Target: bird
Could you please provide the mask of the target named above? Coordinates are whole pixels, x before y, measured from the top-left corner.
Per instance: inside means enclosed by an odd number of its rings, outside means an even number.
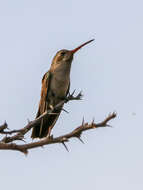
[[[44,112],[50,109],[53,109],[55,105],[56,105],[68,95],[70,87],[70,74],[73,57],[76,52],[84,46],[95,40],[93,39],[82,44],[76,48],[72,50],[69,50],[63,49],[57,52],[52,61],[51,67],[50,67],[49,71],[45,73],[42,79],[41,96],[38,111],[36,115],[36,118],[40,117]],[[51,114],[46,117],[41,119],[40,124],[36,125],[32,130],[31,139],[37,138],[41,138],[39,139],[46,137],[50,138],[51,131],[55,124],[60,114],[63,107],[63,105],[58,109],[54,110],[55,114]]]

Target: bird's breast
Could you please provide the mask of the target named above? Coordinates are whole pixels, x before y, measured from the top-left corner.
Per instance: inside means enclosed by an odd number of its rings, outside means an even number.
[[[63,97],[66,96],[67,90],[68,92],[69,84],[70,80],[69,75],[64,74],[62,73],[63,74],[57,73],[55,73],[52,77],[51,84],[51,88],[52,92],[56,95],[55,96],[59,97]]]

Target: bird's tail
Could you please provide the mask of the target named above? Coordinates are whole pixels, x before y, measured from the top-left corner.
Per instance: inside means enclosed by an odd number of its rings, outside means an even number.
[[[51,131],[57,120],[60,114],[61,110],[62,109],[60,109],[53,112],[55,113],[50,115],[46,118],[43,118],[41,121],[41,123],[33,128],[31,138],[42,138],[48,136],[50,136]]]

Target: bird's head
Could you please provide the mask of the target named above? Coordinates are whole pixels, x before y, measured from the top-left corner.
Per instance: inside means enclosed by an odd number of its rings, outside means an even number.
[[[73,58],[74,54],[80,49],[84,46],[93,41],[94,39],[91,40],[86,42],[76,48],[72,50],[67,50],[65,49],[58,51],[53,59],[51,67],[52,71],[53,70],[60,68],[59,69],[62,67],[67,67],[71,66],[71,65]]]

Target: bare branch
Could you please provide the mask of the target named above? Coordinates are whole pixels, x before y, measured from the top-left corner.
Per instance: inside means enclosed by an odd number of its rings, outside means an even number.
[[[58,143],[62,143],[68,151],[66,144],[65,146],[65,142],[68,142],[70,138],[80,138],[83,132],[91,129],[95,129],[101,127],[108,127],[108,122],[116,117],[116,113],[112,113],[103,121],[99,123],[96,123],[92,122],[91,124],[85,123],[82,122],[82,124],[74,130],[71,132],[62,136],[57,137],[53,138],[54,137],[49,138],[45,138],[36,142],[35,142],[24,144],[19,145],[12,143],[9,144],[0,142],[0,149],[7,150],[14,150],[22,152],[25,154],[27,154],[29,149],[32,149],[37,147],[41,147],[45,145],[53,144]]]
[[[109,127],[108,122],[116,117],[116,113],[112,113],[101,122],[100,123],[96,123],[93,121],[89,124],[84,122],[84,118],[83,117],[82,124],[71,132],[61,136],[57,137],[54,138],[53,136],[47,137],[36,142],[32,142],[28,143],[20,144],[13,143],[13,142],[18,141],[24,141],[24,136],[28,131],[34,127],[35,127],[41,123],[42,118],[46,118],[49,114],[57,114],[53,112],[55,111],[55,110],[60,108],[63,104],[69,102],[67,101],[76,100],[81,100],[82,95],[81,92],[76,96],[73,96],[75,92],[75,91],[71,94],[70,94],[53,108],[48,110],[39,117],[32,121],[29,121],[28,119],[28,124],[24,127],[18,130],[5,130],[8,129],[8,126],[6,122],[2,125],[0,127],[0,134],[3,135],[5,134],[6,135],[0,142],[0,149],[3,150],[14,150],[19,151],[25,154],[27,154],[29,149],[37,148],[38,147],[42,147],[45,145],[59,143],[63,144],[67,151],[69,151],[65,142],[68,142],[71,138],[75,138],[79,139],[82,143],[84,143],[82,139],[81,140],[81,136],[83,132],[91,129],[95,129],[101,127]],[[62,109],[65,111],[67,110]]]
[[[8,143],[12,142],[16,140],[22,140],[22,136],[24,137],[25,134],[34,127],[38,125],[41,122],[42,118],[46,118],[49,114],[56,114],[52,112],[54,111],[50,109],[48,110],[39,117],[32,121],[30,122],[28,119],[28,124],[23,128],[18,130],[6,131],[3,130],[7,128],[7,126],[6,122],[1,126],[0,126],[2,130],[0,130],[0,134],[7,134],[5,135],[9,134],[10,135],[14,133],[18,133],[16,135],[9,137],[5,136],[1,141],[1,142]],[[69,96],[59,102],[54,108],[54,110],[59,109],[63,104],[68,102],[72,100],[80,100],[81,95],[81,91],[77,96],[73,96],[75,91],[70,95],[69,93]]]

